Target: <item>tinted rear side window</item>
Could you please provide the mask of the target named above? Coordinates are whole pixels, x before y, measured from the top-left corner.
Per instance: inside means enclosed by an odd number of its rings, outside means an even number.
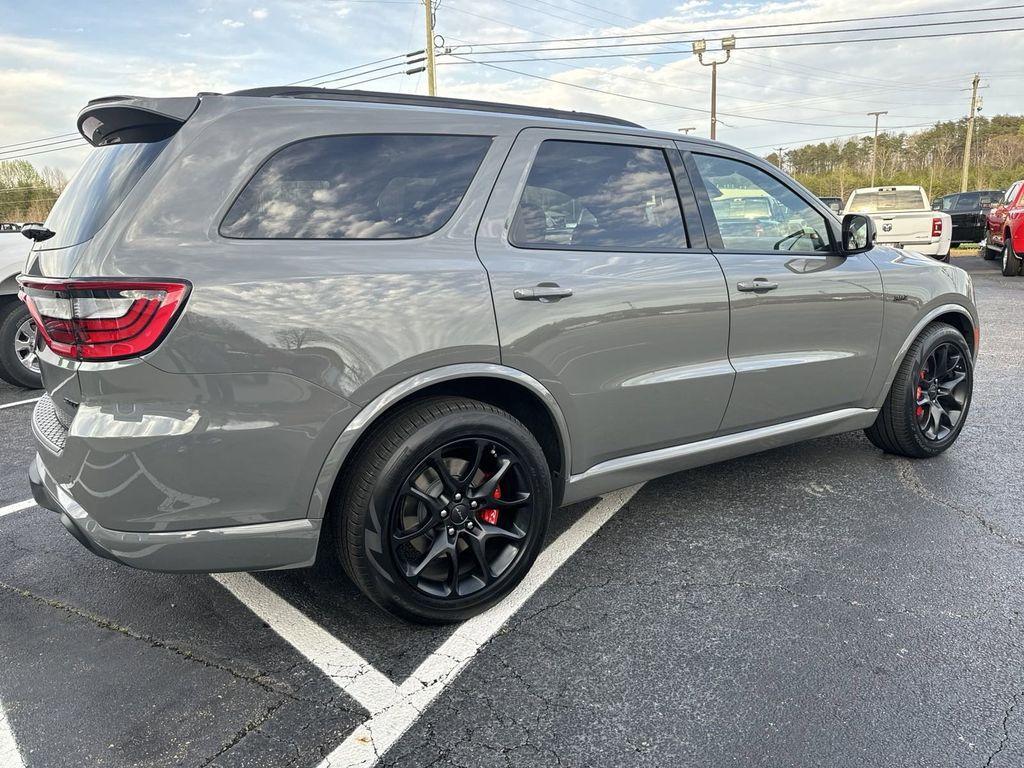
[[[66,189],[59,197],[44,224],[55,233],[54,237],[41,244],[43,249],[61,248],[79,244],[93,237],[123,200],[168,143],[170,139],[158,142],[115,145],[93,149]]]
[[[272,239],[395,239],[421,237],[440,229],[454,213],[491,143],[490,137],[394,134],[317,137],[286,146],[267,160],[233,203],[219,230],[224,237]]]
[[[665,153],[660,149],[614,144],[548,140],[541,144],[529,174],[510,232],[510,242],[517,247],[584,250],[665,251],[686,249],[687,241],[679,202]]]

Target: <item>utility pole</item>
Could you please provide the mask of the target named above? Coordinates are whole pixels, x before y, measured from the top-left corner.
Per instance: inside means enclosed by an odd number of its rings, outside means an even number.
[[[776,149],[777,162],[777,166],[780,170],[784,170],[783,167],[783,152],[784,150],[781,146]]]
[[[873,144],[871,170],[871,187],[875,187],[877,162],[878,151],[877,153],[878,139],[879,117],[887,114],[887,111],[868,112],[867,116],[874,116],[875,120]]]
[[[962,170],[960,192],[967,192],[968,186],[969,172],[971,149],[977,106],[978,98],[978,89],[980,81],[980,76],[975,73],[972,83],[972,94],[970,112],[967,128]]]
[[[426,66],[428,86],[428,94],[432,96],[436,95],[436,83],[434,45],[434,17],[433,0],[423,0],[425,11],[426,47]]]
[[[721,61],[714,60],[706,63],[703,57],[707,50],[707,42],[703,40],[694,41],[692,45],[693,54],[696,54],[701,65],[712,67],[711,100],[710,129],[710,136],[712,140],[716,139],[717,115],[717,68],[719,64],[723,64],[729,61],[731,53],[736,47],[736,37],[732,35],[721,40],[722,50],[726,53],[725,58]]]
[[[683,127],[676,129],[680,132],[684,132],[684,135],[688,135],[690,132],[695,130],[695,128],[693,127]]]

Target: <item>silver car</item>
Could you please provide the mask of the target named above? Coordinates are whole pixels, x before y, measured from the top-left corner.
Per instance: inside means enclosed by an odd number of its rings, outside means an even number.
[[[169,572],[301,568],[331,554],[373,601],[408,620],[459,621],[497,602],[522,579],[539,552],[552,509],[657,476],[821,435],[861,429],[884,451],[910,457],[935,457],[958,439],[970,405],[980,328],[970,278],[963,270],[873,242],[873,225],[860,214],[837,219],[818,198],[773,166],[741,150],[596,115],[460,100],[302,88],[267,88],[229,94],[159,99],[117,97],[91,102],[79,115],[78,130],[96,148],[43,225],[25,228],[35,243],[20,283],[39,332],[38,357],[46,390],[32,417],[39,452],[29,471],[35,497],[94,553],[140,568]]]

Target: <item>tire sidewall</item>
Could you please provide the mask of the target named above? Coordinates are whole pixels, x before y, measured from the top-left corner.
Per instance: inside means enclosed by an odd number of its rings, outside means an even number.
[[[967,420],[973,396],[973,359],[969,347],[961,333],[952,327],[945,326],[937,328],[926,337],[923,344],[918,346],[910,368],[910,377],[904,384],[904,391],[901,396],[901,407],[906,409],[909,426],[909,436],[922,453],[932,456],[942,453],[956,441]],[[924,436],[917,424],[917,419],[915,415],[916,403],[917,372],[923,369],[926,360],[934,349],[943,343],[953,343],[964,357],[968,383],[967,397],[960,420],[948,436],[940,440],[932,440]]]
[[[490,605],[500,600],[518,583],[533,564],[543,544],[552,504],[551,480],[543,453],[536,441],[524,426],[508,417],[490,412],[462,412],[444,415],[428,423],[406,438],[378,473],[363,519],[363,546],[375,598],[386,603],[385,608],[419,620],[442,621],[459,621],[478,612],[482,604]],[[516,560],[502,576],[499,588],[453,600],[432,598],[418,591],[401,576],[390,546],[392,505],[396,494],[406,479],[429,454],[449,443],[471,437],[482,437],[503,443],[522,459],[523,471],[529,475],[535,494],[534,518]]]
[[[18,386],[31,389],[37,389],[41,387],[41,377],[27,368],[17,356],[14,349],[14,341],[16,333],[24,321],[30,317],[27,308],[19,301],[15,300],[0,307],[0,378]]]

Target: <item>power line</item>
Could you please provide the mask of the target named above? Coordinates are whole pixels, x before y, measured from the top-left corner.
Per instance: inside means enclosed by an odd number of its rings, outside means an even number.
[[[991,30],[973,30],[895,37],[880,37],[858,38],[843,40],[828,40],[765,44],[737,47],[737,51],[828,45],[874,42],[903,42],[908,40],[931,39],[945,37],[956,37],[1024,31],[1024,27],[1004,27]],[[678,50],[674,51],[648,51],[632,54],[613,53],[609,54],[590,54],[575,56],[516,58],[491,60],[491,63],[511,63],[535,61],[555,61],[589,59],[622,58],[630,55],[637,56],[674,55],[690,55],[690,50]],[[474,60],[467,60],[476,63],[484,63]],[[504,51],[509,54],[517,51]],[[720,49],[714,49],[712,53]]]
[[[88,142],[83,141],[79,144],[43,150],[36,152],[30,152],[25,154],[4,158],[0,158],[0,162],[16,160],[31,156],[74,149],[83,148],[89,146]]]
[[[400,55],[395,55],[353,66],[326,73],[292,82],[287,85],[298,85],[348,72],[382,63],[396,59],[404,58],[405,54]],[[416,0],[408,0],[412,3]],[[366,73],[359,73],[360,75]]]
[[[646,103],[705,114],[711,114],[709,110],[650,99],[569,82],[499,66],[489,62],[476,61],[464,58],[457,54],[448,54],[465,62],[537,79],[565,86],[640,102]],[[784,119],[756,117],[726,112],[719,112],[725,116],[774,123],[821,127],[852,128],[862,128],[862,126],[785,120]]]
[[[13,149],[4,151],[0,151],[0,155],[3,155],[11,153],[21,153],[30,150],[40,149],[45,147],[54,146],[67,145],[72,142],[76,143],[80,143],[84,140],[79,136],[78,138],[65,139],[46,143],[40,143],[20,149]]]
[[[663,37],[667,35],[682,35],[767,29],[775,29],[787,27],[800,27],[814,25],[847,23],[957,14],[971,13],[973,14],[1004,10],[1012,10],[1024,8],[1024,4],[1014,4],[980,8],[919,12],[914,13],[859,17],[854,17],[824,21],[813,21],[737,26],[708,27],[700,29],[666,31],[658,33],[627,33],[615,35],[557,38],[550,38],[545,42],[585,42],[597,40],[611,40],[647,37]],[[545,41],[521,41],[514,41],[489,43],[494,46],[519,45]]]
[[[78,136],[78,132],[73,132],[31,140],[3,145],[0,145],[0,150],[10,147],[16,147],[28,144],[34,144],[38,142],[48,141],[69,136]]]

